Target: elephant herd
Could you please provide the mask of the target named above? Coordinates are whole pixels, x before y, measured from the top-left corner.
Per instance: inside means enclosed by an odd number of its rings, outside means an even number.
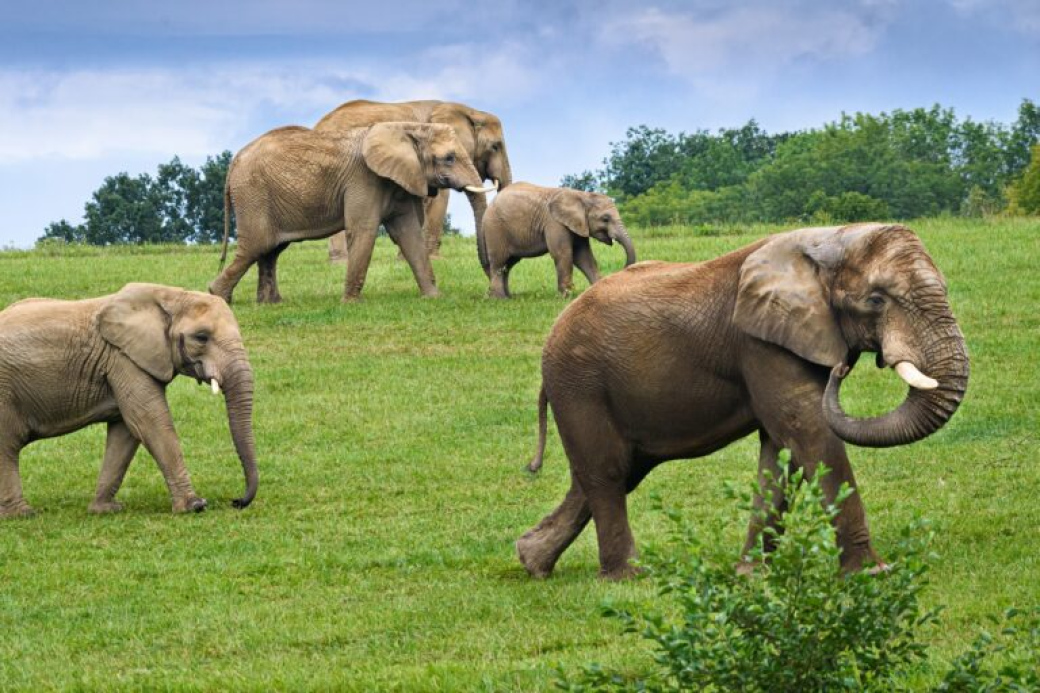
[[[242,465],[247,491],[233,504],[244,509],[257,495],[258,473],[252,426],[253,375],[230,304],[233,289],[251,265],[259,264],[258,302],[278,302],[277,258],[290,242],[331,236],[330,252],[348,259],[343,300],[359,298],[380,225],[399,247],[425,297],[438,294],[429,258],[437,251],[448,189],[465,190],[474,211],[479,259],[494,298],[509,298],[508,273],[520,258],[550,253],[555,261],[558,291],[568,295],[575,264],[593,285],[560,313],[543,348],[537,451],[528,468],[535,473],[542,465],[550,406],[570,465],[571,484],[560,505],[516,541],[517,556],[531,576],[548,577],[562,553],[592,519],[597,534],[601,576],[614,579],[630,575],[636,553],[625,499],[660,462],[704,456],[754,432],[760,440],[758,510],[784,508],[779,452],[790,450],[789,466],[813,475],[821,463],[831,470],[822,480],[828,498],[835,499],[842,484],[856,485],[844,444],[878,447],[908,444],[932,434],[950,419],[966,392],[969,368],[965,341],[949,307],[945,280],[915,233],[898,224],[867,224],[801,229],[776,235],[703,263],[636,262],[634,246],[610,198],[599,194],[513,182],[499,118],[463,105],[432,101],[389,104],[353,100],[331,112],[312,129],[286,126],[267,133],[244,147],[230,164],[225,191],[226,218],[234,207],[239,238],[233,261],[209,286],[211,295],[151,284],[130,284],[110,296],[78,301],[27,298],[0,311],[0,517],[31,514],[19,480],[18,453],[28,443],[104,421],[109,430],[92,512],[117,512],[116,492],[141,442],[159,463],[177,512],[205,509],[190,482],[165,396],[165,387],[179,373],[224,392],[233,440]],[[839,401],[840,386],[862,352],[874,352],[878,368],[890,367],[910,386],[903,402],[888,414],[864,419],[847,416]],[[845,499],[834,522],[844,571],[885,565],[873,549],[862,498],[857,492]],[[588,239],[623,245],[627,268],[601,281]],[[777,515],[755,512],[749,526],[739,569],[756,544],[773,536],[761,532]],[[489,207],[484,193],[500,190]]]

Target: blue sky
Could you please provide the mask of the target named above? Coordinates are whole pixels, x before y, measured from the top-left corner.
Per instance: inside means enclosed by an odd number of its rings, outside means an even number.
[[[141,0],[49,1],[0,0],[0,246],[30,247],[51,220],[80,221],[84,203],[108,174],[150,172],[176,154],[192,166],[225,149],[235,150],[266,130],[286,124],[311,125],[338,104],[355,97],[391,101],[427,98],[461,101],[498,114],[503,120],[516,179],[555,185],[563,174],[599,167],[612,142],[622,139],[627,127],[644,123],[674,131],[737,126],[754,117],[768,132],[815,127],[853,111],[877,112],[942,104],[976,120],[1013,121],[1022,98],[1040,99],[1040,0],[733,0],[550,2],[489,1],[187,0],[160,3]],[[457,200],[451,206],[453,219],[466,230],[473,226],[466,203]]]

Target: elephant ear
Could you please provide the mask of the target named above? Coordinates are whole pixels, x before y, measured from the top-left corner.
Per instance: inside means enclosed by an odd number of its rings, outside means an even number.
[[[174,365],[168,334],[172,318],[163,305],[163,291],[170,291],[166,287],[144,284],[127,284],[118,294],[113,295],[97,315],[97,327],[103,339],[118,349],[139,367],[161,382],[170,382],[174,376]]]
[[[370,127],[364,139],[362,147],[362,155],[367,166],[378,176],[392,180],[411,194],[420,197],[426,197],[429,189],[424,172],[420,151],[420,132],[404,123],[380,123]]]
[[[562,188],[557,194],[553,196],[548,205],[550,214],[554,220],[568,228],[572,232],[579,236],[588,237],[589,231],[585,201],[581,192]]]
[[[779,345],[812,362],[832,367],[846,359],[848,348],[832,310],[830,300],[830,281],[842,259],[847,241],[839,227],[802,229],[778,235],[749,255],[741,266],[734,317],[735,324],[745,332],[757,338]]]
[[[441,103],[431,112],[430,123],[449,125],[453,129],[458,140],[469,156],[474,159],[476,153],[478,133],[484,126],[487,114],[452,103]]]

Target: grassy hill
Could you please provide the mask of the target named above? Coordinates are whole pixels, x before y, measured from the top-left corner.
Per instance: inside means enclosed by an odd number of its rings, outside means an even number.
[[[513,302],[490,302],[472,239],[449,238],[435,267],[443,298],[421,301],[409,271],[387,239],[380,240],[361,303],[342,306],[343,266],[327,264],[323,242],[292,246],[281,259],[282,305],[256,306],[254,269],[238,287],[235,307],[257,377],[255,422],[262,483],[256,504],[240,513],[229,506],[243,486],[221,400],[183,377],[169,387],[169,397],[195,487],[211,504],[203,515],[174,517],[158,468],[142,449],[119,495],[127,509],[115,517],[87,515],[104,446],[103,426],[32,445],[22,453],[22,478],[36,517],[0,523],[0,689],[142,689],[531,690],[551,688],[556,663],[569,668],[592,661],[633,669],[645,660],[645,646],[598,613],[606,597],[622,603],[653,598],[650,584],[599,582],[593,531],[585,531],[548,581],[531,581],[513,555],[513,541],[555,506],[567,487],[567,463],[552,425],[545,469],[534,479],[522,470],[534,447],[540,351],[547,331],[566,301],[556,297],[550,259],[524,260],[512,273]],[[914,223],[950,285],[952,306],[968,341],[973,369],[967,399],[947,427],[921,444],[885,450],[850,449],[881,555],[913,516],[929,517],[938,532],[930,605],[944,605],[943,627],[927,632],[936,664],[965,649],[987,614],[1040,602],[1040,468],[1038,448],[1040,312],[1040,220],[972,221],[945,219]],[[149,281],[201,289],[215,276],[219,252],[211,248],[68,249],[0,253],[0,307],[25,296],[84,297],[114,292],[128,281]],[[638,544],[663,541],[668,520],[648,507],[652,491],[738,553],[747,518],[722,496],[724,481],[745,483],[755,476],[756,446],[750,438],[697,462],[673,462],[656,469],[629,502]],[[712,237],[668,229],[631,229],[641,259],[702,261],[780,229],[761,228]],[[865,358],[842,394],[857,414],[883,410],[902,399],[904,389],[889,372],[877,372]],[[595,245],[606,273],[621,267],[622,250]]]

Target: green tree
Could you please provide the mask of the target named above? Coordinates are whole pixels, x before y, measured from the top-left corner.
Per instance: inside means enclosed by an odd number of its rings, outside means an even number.
[[[40,240],[54,239],[98,245],[156,243],[213,243],[222,240],[224,223],[224,184],[232,156],[228,150],[215,157],[210,157],[196,170],[186,165],[177,157],[158,167],[155,177],[144,174],[133,177],[124,172],[107,178],[86,204],[83,224],[74,226],[63,220],[49,224]]]
[[[1031,158],[1026,168],[1010,190],[1011,206],[1012,211],[1021,214],[1040,214],[1040,144],[1035,144],[1031,150]]]

